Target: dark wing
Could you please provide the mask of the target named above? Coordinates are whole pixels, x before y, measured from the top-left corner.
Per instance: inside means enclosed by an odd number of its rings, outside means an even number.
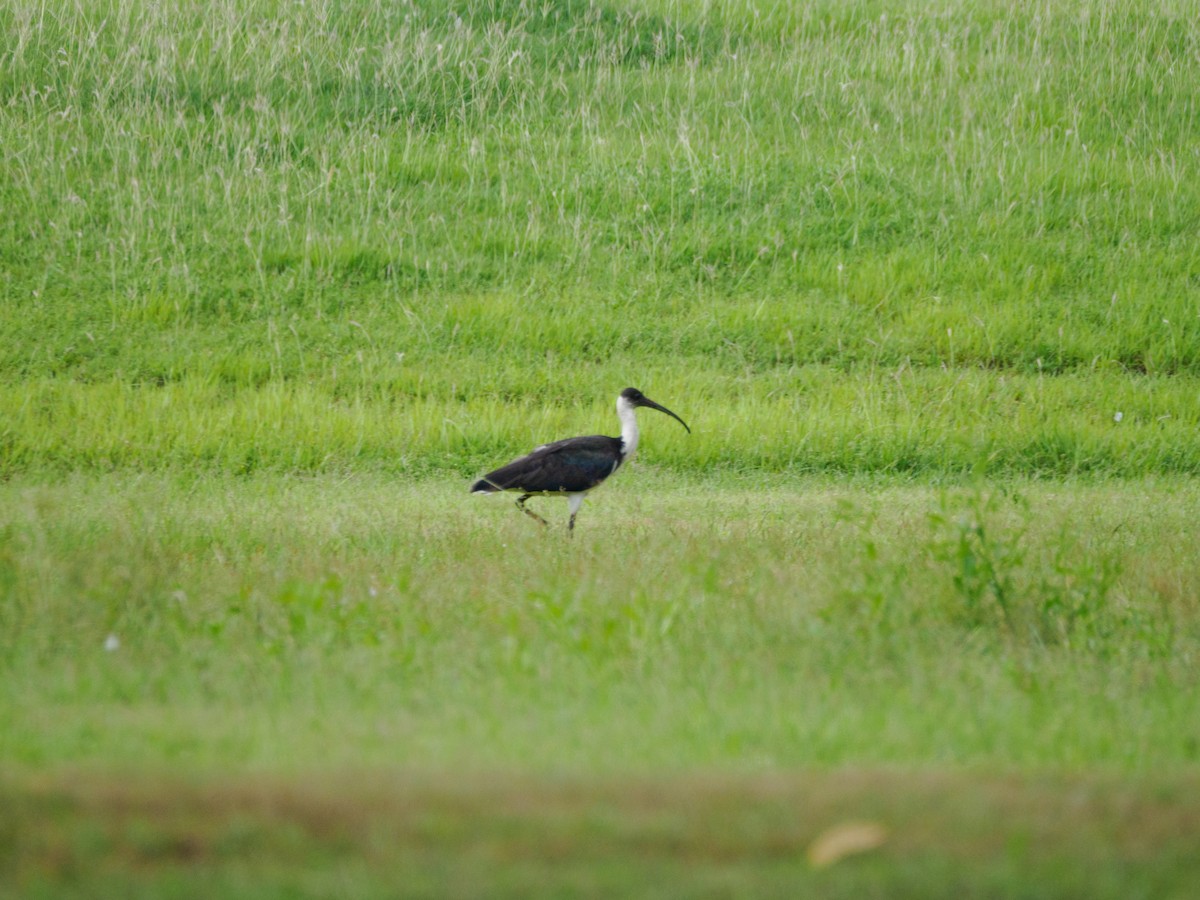
[[[594,487],[614,472],[621,462],[621,439],[596,435],[562,440],[539,447],[531,453],[489,473],[472,486],[472,491],[519,490],[531,493],[552,492],[578,492]]]

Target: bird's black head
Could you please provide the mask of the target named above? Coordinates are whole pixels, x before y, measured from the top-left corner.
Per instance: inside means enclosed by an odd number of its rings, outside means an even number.
[[[676,419],[690,434],[690,429],[684,421],[676,414],[647,397],[639,389],[628,387],[621,392],[620,397],[634,407],[648,407],[664,413]]]

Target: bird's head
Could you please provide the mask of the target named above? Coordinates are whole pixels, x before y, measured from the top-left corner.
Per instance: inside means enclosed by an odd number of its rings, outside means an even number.
[[[618,408],[623,404],[627,404],[629,408],[647,407],[664,413],[675,419],[690,433],[690,429],[684,421],[676,414],[647,397],[638,389],[630,387],[622,391],[618,399]]]

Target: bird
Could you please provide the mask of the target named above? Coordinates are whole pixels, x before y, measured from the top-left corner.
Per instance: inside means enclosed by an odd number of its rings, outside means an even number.
[[[489,494],[505,491],[521,492],[515,503],[519,509],[545,526],[548,521],[524,505],[532,496],[542,494],[565,494],[568,500],[569,516],[568,532],[573,533],[577,514],[588,491],[598,486],[632,458],[638,446],[639,432],[635,411],[639,407],[654,409],[673,417],[690,433],[690,428],[678,415],[647,397],[638,389],[630,387],[621,391],[616,402],[616,410],[621,423],[621,437],[594,435],[569,438],[538,446],[531,452],[483,476],[471,485],[471,493]]]

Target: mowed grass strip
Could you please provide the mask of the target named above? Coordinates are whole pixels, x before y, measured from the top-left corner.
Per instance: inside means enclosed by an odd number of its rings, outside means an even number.
[[[449,777],[445,774],[383,771],[356,774],[203,778],[59,772],[0,780],[6,822],[0,833],[1,888],[29,898],[89,896],[193,896],[198,883],[213,897],[327,896],[330,891],[358,896],[664,896],[767,895],[805,891],[825,897],[987,897],[1001,895],[1185,898],[1200,872],[1194,848],[1200,825],[1196,778],[1156,776],[1132,780],[851,769],[826,772],[716,773],[640,778],[535,777],[521,772]],[[821,836],[852,823],[873,826],[879,846],[817,866],[809,852]]]
[[[1199,500],[1193,482],[945,488],[690,482],[635,465],[589,499],[569,540],[561,500],[532,501],[555,525],[548,531],[519,513],[508,497],[470,497],[465,480],[400,482],[379,476],[306,479],[72,475],[61,483],[9,482],[1,486],[0,577],[6,600],[0,607],[0,756],[21,768],[134,765],[218,772],[402,765],[596,772],[847,765],[1094,769],[1132,773],[1189,771],[1200,755],[1200,703],[1194,660],[1200,641],[1200,563],[1192,533]]]

